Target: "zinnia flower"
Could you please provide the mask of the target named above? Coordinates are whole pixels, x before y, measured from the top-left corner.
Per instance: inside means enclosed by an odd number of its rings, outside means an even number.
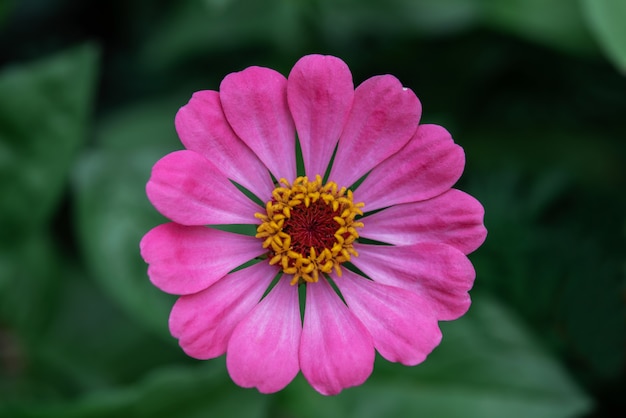
[[[443,127],[420,123],[421,105],[416,95],[390,74],[369,78],[355,89],[346,63],[332,56],[308,55],[298,61],[287,78],[270,68],[252,67],[225,77],[218,91],[197,91],[176,116],[175,125],[185,149],[166,155],[154,165],[147,187],[148,197],[157,210],[172,221],[149,230],[139,245],[152,283],[163,291],[180,296],[170,313],[169,328],[187,354],[200,360],[226,355],[226,366],[235,383],[267,393],[281,390],[300,372],[319,393],[329,395],[362,383],[371,375],[376,351],[387,360],[408,365],[418,365],[442,341],[438,321],[456,319],[468,311],[475,272],[466,256],[484,242],[483,208],[476,199],[452,187],[464,169],[464,153]],[[232,225],[254,225],[250,235],[232,232]]]

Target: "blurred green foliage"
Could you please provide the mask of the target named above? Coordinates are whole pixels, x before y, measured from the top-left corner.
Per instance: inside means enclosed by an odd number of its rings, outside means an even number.
[[[0,2],[0,351],[0,417],[198,417],[202,416],[327,417],[622,417],[626,412],[623,394],[626,389],[626,122],[626,62],[625,3],[619,0],[297,0],[219,0],[82,2],[75,0],[24,0]],[[393,73],[418,94],[424,106],[424,122],[444,124],[467,152],[467,169],[459,185],[484,203],[489,234],[486,244],[471,256],[477,271],[472,310],[461,320],[442,324],[445,339],[424,364],[411,368],[379,361],[370,381],[330,399],[319,396],[300,376],[282,392],[268,396],[236,387],[226,375],[223,359],[201,362],[187,358],[167,332],[167,316],[174,299],[151,287],[138,251],[138,240],[151,227],[164,221],[145,198],[144,186],[155,160],[180,146],[172,123],[176,111],[198,89],[217,89],[222,76],[250,65],[267,65],[286,74],[299,56],[315,52],[337,55],[349,63],[357,83],[377,73]]]
[[[626,73],[626,41],[626,28],[623,22],[623,18],[626,13],[626,3],[619,0],[585,0],[583,4],[588,17],[591,28],[595,33],[602,47],[610,58],[612,59],[623,74]]]

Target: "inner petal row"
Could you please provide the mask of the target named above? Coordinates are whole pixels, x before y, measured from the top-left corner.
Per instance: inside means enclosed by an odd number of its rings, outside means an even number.
[[[272,199],[266,203],[266,212],[254,214],[262,223],[258,226],[256,237],[263,240],[263,248],[268,249],[268,257],[270,265],[279,265],[285,274],[294,275],[291,284],[302,283],[313,283],[318,281],[320,273],[330,273],[333,269],[341,277],[341,264],[359,255],[352,245],[359,236],[356,228],[363,227],[363,223],[355,220],[356,216],[363,215],[362,209],[364,203],[353,203],[353,192],[345,187],[340,188],[332,180],[323,185],[321,176],[317,175],[314,181],[310,181],[306,176],[298,177],[291,183],[282,177],[272,193]]]

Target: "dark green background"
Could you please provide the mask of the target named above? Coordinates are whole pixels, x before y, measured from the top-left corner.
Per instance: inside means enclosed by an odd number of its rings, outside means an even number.
[[[5,0],[0,2],[0,411],[1,417],[410,417],[440,418],[625,417],[626,369],[626,137],[626,2],[619,0],[213,0],[151,1]],[[148,202],[143,189],[153,163],[170,150],[181,148],[172,123],[175,113],[197,89],[217,89],[223,76],[251,65],[269,66],[286,74],[301,55],[314,52],[338,55],[350,65],[356,84],[375,74],[393,73],[422,99],[424,122],[443,124],[466,150],[467,168],[458,186],[484,203],[489,234],[486,243],[470,257],[478,270],[471,311],[460,320],[442,324],[445,339],[424,364],[410,368],[378,361],[372,377],[362,386],[327,399],[319,395],[300,376],[282,392],[267,396],[235,386],[227,376],[223,359],[201,362],[187,358],[167,332],[167,318],[173,299],[150,286],[138,249],[138,239],[151,227],[163,221]]]

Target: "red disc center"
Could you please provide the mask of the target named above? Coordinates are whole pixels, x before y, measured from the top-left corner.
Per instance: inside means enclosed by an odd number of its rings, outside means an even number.
[[[340,215],[338,211],[333,211],[332,206],[327,204],[321,199],[313,202],[307,207],[303,204],[297,205],[291,209],[290,218],[286,219],[282,230],[291,236],[292,249],[304,256],[308,255],[312,246],[318,254],[326,248],[332,248],[336,241],[334,234],[337,232],[338,224],[333,218]]]

